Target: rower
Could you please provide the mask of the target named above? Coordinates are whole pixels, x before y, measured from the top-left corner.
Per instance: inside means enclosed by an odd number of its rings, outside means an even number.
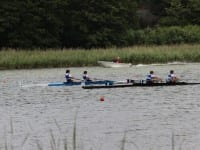
[[[117,58],[112,61],[115,63],[121,63],[121,58],[118,56]]]
[[[75,78],[70,74],[70,70],[66,70],[65,79],[66,77],[66,82],[77,82],[75,81],[80,80]]]
[[[179,81],[179,78],[174,74],[174,70],[170,70],[170,73],[168,74],[166,82],[169,83],[175,83]]]
[[[87,71],[85,71],[83,72],[83,76],[82,76],[84,81],[92,81],[90,77],[88,76]]]
[[[155,83],[162,82],[162,79],[159,77],[155,75],[154,76],[154,71],[150,71],[150,74],[147,75],[146,80],[147,83]]]

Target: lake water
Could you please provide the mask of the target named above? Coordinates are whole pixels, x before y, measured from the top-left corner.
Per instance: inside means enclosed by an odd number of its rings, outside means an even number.
[[[77,150],[167,150],[171,149],[192,150],[199,150],[200,144],[200,85],[194,85],[166,87],[140,87],[109,89],[97,89],[89,90],[83,89],[79,86],[69,87],[48,87],[46,83],[60,81],[64,81],[65,68],[57,69],[12,70],[6,71],[0,71],[0,145],[0,149],[12,150],[64,150],[64,144],[70,149],[72,149],[75,141]],[[78,78],[80,78],[83,71],[87,69],[90,76],[101,79],[108,79],[120,81],[128,79],[144,79],[150,70],[154,70],[155,74],[165,78],[169,71],[173,68],[178,76],[179,74],[184,81],[195,82],[200,82],[200,64],[196,64],[172,65],[145,65],[134,66],[130,68],[116,68],[118,69],[96,67],[76,68],[70,68],[72,74]],[[104,101],[100,101],[100,96],[104,96]],[[73,136],[75,130],[77,136]]]

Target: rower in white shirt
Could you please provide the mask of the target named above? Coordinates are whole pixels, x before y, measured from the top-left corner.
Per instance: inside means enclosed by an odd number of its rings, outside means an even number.
[[[170,73],[168,74],[166,82],[169,83],[175,83],[179,81],[180,79],[174,74],[174,70],[170,70]]]

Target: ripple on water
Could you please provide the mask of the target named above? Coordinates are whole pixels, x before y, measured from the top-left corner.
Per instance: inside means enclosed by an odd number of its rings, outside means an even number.
[[[104,150],[111,149],[120,149],[122,140],[125,139],[125,149],[140,149],[144,150],[155,149],[160,149],[165,150],[172,149],[172,138],[174,138],[176,149],[186,149],[199,150],[199,145],[200,135],[199,131],[200,125],[200,120],[199,116],[200,104],[199,98],[200,94],[199,89],[199,85],[191,86],[159,87],[144,87],[109,89],[85,90],[80,87],[48,87],[46,83],[57,81],[63,81],[63,75],[65,68],[59,69],[47,69],[5,71],[1,71],[4,82],[0,82],[0,111],[1,115],[0,120],[0,147],[3,148],[5,144],[5,135],[7,136],[8,146],[14,145],[14,149],[25,149],[32,150],[39,149],[39,145],[44,149],[52,149],[50,142],[54,136],[56,142],[56,146],[60,145],[60,149],[67,141],[69,148],[73,146],[73,135],[74,127],[76,126],[77,149],[100,149]],[[177,65],[147,66],[115,69],[95,67],[85,68],[92,76],[106,79],[123,80],[127,78],[142,79],[151,68],[158,74],[164,77],[172,69],[176,70],[176,74],[182,74],[182,78],[188,79],[192,78],[192,81],[199,81],[199,64],[186,64],[182,65]],[[75,76],[80,76],[84,68],[70,68]],[[100,96],[104,96],[104,101],[100,101]]]

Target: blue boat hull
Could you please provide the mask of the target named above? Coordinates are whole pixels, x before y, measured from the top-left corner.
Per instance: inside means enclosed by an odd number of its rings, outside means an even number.
[[[111,85],[115,82],[113,81],[108,80],[104,80],[102,81],[87,81],[83,82],[85,81],[81,82],[59,82],[49,83],[48,86],[69,86],[84,85],[92,85],[96,84],[105,85]]]

